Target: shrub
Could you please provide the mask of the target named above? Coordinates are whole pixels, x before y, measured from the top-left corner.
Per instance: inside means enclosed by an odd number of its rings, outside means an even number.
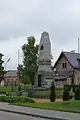
[[[64,85],[64,88],[65,86],[68,90],[69,92],[71,90],[71,86],[69,85]]]
[[[75,100],[80,100],[80,86],[78,86],[75,90]]]
[[[0,97],[0,102],[4,102],[5,98],[4,94],[3,96],[2,94]]]
[[[64,87],[63,96],[63,101],[68,101],[70,98],[68,89],[65,85]]]
[[[11,90],[13,93],[14,89],[13,85],[12,84]]]
[[[0,101],[3,102],[13,103],[13,102],[17,103],[16,102],[29,103],[35,103],[35,101],[31,98],[23,96],[0,96]]]
[[[69,93],[70,99],[74,98],[74,93],[72,88]]]
[[[22,90],[21,86],[18,86],[18,91],[21,91]]]
[[[53,102],[54,102],[56,98],[55,87],[54,82],[52,82],[51,89],[50,93],[51,91],[50,96],[50,101]]]
[[[22,94],[22,90],[21,86],[18,86],[18,96],[21,96]]]

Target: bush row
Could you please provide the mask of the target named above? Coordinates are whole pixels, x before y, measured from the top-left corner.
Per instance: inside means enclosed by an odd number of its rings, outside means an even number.
[[[76,100],[80,100],[80,85],[76,86],[73,86],[75,87],[68,89],[68,87],[66,86],[64,86],[63,97],[64,102],[66,100],[68,100],[74,98]],[[71,89],[71,90],[70,91],[70,89]]]
[[[13,102],[17,103],[16,102],[29,103],[35,103],[35,102],[32,98],[23,96],[0,96],[0,101],[3,102],[13,103]]]

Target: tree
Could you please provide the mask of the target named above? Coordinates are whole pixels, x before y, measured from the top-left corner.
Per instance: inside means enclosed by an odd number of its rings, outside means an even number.
[[[67,86],[64,86],[63,97],[63,101],[68,101],[70,99],[69,92]]]
[[[37,61],[38,49],[38,45],[35,45],[35,38],[32,36],[31,36],[27,38],[27,42],[29,43],[23,45],[22,47],[23,55],[24,55],[23,60],[24,72],[25,76],[27,73],[28,78],[29,77],[31,84],[34,84],[35,74],[38,68]]]
[[[30,80],[28,76],[29,75],[25,75],[25,73],[22,77],[22,83],[26,84],[30,84]]]
[[[4,73],[5,75],[4,67],[1,65],[5,62],[2,60],[3,55],[4,54],[0,53],[0,84],[3,79],[4,81]]]
[[[25,74],[24,70],[23,65],[19,64],[21,65],[18,65],[17,70],[18,70],[18,74],[17,72],[19,79],[20,84],[21,83],[28,84],[30,83],[30,80],[27,74]]]
[[[50,100],[52,102],[54,102],[56,98],[55,87],[54,83],[53,81],[51,87]]]

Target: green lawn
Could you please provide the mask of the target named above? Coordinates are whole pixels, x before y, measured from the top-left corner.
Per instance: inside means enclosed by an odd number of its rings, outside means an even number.
[[[1,86],[3,87],[0,86],[0,91],[3,92],[11,92],[12,86],[3,86],[5,87]],[[22,89],[27,89],[32,87],[32,85],[26,85],[22,86]],[[15,86],[13,87],[15,91],[18,89],[18,86]]]
[[[50,96],[50,90],[38,90],[34,92],[34,96],[40,96],[38,97],[45,96]],[[56,89],[56,95],[58,96],[62,96],[63,92],[63,89],[59,88],[61,89],[57,88]]]
[[[8,86],[2,87],[4,86],[1,87],[0,85],[0,92],[11,92],[11,86],[10,86],[6,87]]]
[[[49,89],[47,90],[38,90],[34,92],[33,97],[38,98],[49,98],[50,94],[50,90]],[[10,86],[6,87],[8,86],[1,87],[0,85],[0,92],[9,92],[10,94],[12,87],[13,86]],[[61,98],[63,93],[63,89],[61,88],[56,88],[56,97],[59,98]],[[26,85],[22,86],[22,89],[27,91],[29,89],[27,88],[32,88],[32,85],[30,84],[28,85]],[[18,86],[14,86],[13,88],[15,92],[16,91],[18,90]],[[60,96],[61,97],[59,97],[59,96]]]
[[[59,111],[72,112],[76,112],[80,113],[80,100],[70,100],[72,101],[62,102],[52,102],[54,103],[50,102],[46,103],[47,102],[43,103],[28,103],[30,104],[26,103],[25,104],[23,103],[14,103],[14,105],[16,105],[28,107],[40,108],[44,109],[55,110]]]
[[[41,90],[43,91],[39,90],[35,92],[37,93],[35,94],[42,95],[50,94],[50,90]],[[56,89],[56,94],[62,94],[63,92],[63,90],[60,90]]]

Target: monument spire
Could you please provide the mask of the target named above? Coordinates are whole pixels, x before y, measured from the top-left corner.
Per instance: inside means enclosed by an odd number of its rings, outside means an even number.
[[[36,86],[39,87],[50,87],[50,85],[53,79],[53,72],[51,68],[51,44],[49,36],[49,33],[47,32],[43,32],[41,35],[41,37],[39,47],[39,53],[38,62],[39,66],[38,71],[36,74],[35,80],[36,82]]]

